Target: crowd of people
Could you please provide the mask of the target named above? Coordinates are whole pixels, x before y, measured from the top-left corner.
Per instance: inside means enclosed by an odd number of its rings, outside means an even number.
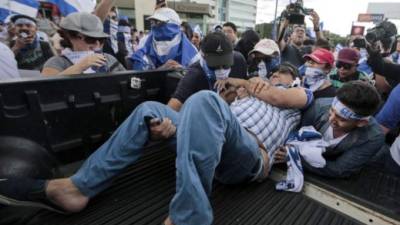
[[[147,141],[166,140],[176,144],[176,192],[170,204],[169,215],[163,224],[211,224],[213,220],[212,208],[208,198],[212,190],[213,179],[225,184],[260,182],[268,177],[273,166],[280,163],[287,164],[287,178],[276,185],[279,190],[300,191],[303,183],[304,170],[321,176],[341,179],[357,174],[364,168],[368,166],[396,176],[400,176],[400,137],[393,142],[385,142],[385,135],[395,135],[400,121],[400,77],[400,37],[394,51],[389,53],[374,43],[367,43],[364,47],[354,43],[366,39],[361,36],[350,38],[347,46],[338,49],[333,47],[320,29],[319,15],[314,10],[311,14],[316,39],[309,37],[303,24],[289,24],[288,19],[282,22],[278,34],[279,40],[263,39],[253,30],[248,30],[239,35],[236,25],[230,22],[215,26],[205,34],[199,26],[192,27],[181,19],[174,10],[164,6],[158,7],[149,19],[151,24],[151,31],[141,38],[125,18],[119,19],[111,0],[102,0],[94,13],[73,13],[64,18],[56,25],[58,38],[44,38],[39,34],[38,20],[24,15],[10,16],[0,47],[0,80],[18,79],[20,70],[39,70],[43,76],[72,75],[91,73],[109,73],[126,70],[183,69],[184,75],[167,105],[155,102],[146,102],[136,108],[126,120],[105,143],[90,156],[73,176],[61,179],[47,180],[24,179],[22,183],[28,183],[26,192],[44,190],[48,199],[59,209],[70,212],[78,212],[85,208],[91,198],[110,186],[112,178],[138,159]],[[21,184],[21,178],[9,178],[3,185]],[[59,44],[51,43],[52,39],[57,39]],[[32,199],[18,199],[28,202]]]

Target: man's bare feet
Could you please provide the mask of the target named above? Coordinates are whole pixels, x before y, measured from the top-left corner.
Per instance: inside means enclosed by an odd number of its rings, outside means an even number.
[[[79,212],[85,208],[89,200],[89,198],[83,195],[78,189],[72,182],[71,178],[65,178],[61,179],[49,180],[46,189],[46,194],[50,201],[59,206],[65,210],[69,212]]]
[[[165,220],[163,224],[164,225],[174,225],[172,221],[169,216],[165,219]]]

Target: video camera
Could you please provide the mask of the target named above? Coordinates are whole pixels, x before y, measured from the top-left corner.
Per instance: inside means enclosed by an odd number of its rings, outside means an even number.
[[[294,3],[290,3],[290,4],[286,6],[286,8],[282,13],[282,17],[284,17],[288,19],[289,20],[289,24],[304,24],[304,19],[306,15],[310,15],[310,14],[313,10],[314,9],[304,8],[303,6],[303,2],[302,0],[298,0]]]
[[[367,30],[366,39],[370,44],[374,44],[378,41],[382,41],[382,44],[390,42],[393,42],[394,38],[397,34],[397,29],[395,25],[391,22],[390,22],[386,20],[384,21],[383,21],[373,28]]]

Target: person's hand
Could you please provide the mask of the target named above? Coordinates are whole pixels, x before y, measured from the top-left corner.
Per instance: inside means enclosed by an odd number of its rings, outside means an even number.
[[[287,150],[285,146],[282,146],[278,147],[278,151],[277,149],[274,157],[274,163],[276,164],[281,163],[285,163],[286,161],[287,154]]]
[[[155,141],[160,140],[167,139],[175,135],[176,131],[176,127],[169,118],[164,118],[161,123],[156,117],[155,119],[150,120],[149,128],[150,130],[150,138]]]
[[[219,92],[226,89],[229,83],[229,78],[227,79],[222,79],[216,80],[215,85],[214,83],[214,88]]]
[[[165,64],[160,67],[160,69],[179,69],[184,67],[177,62],[173,60],[168,60]]]
[[[247,90],[243,87],[239,87],[236,92],[237,92],[237,97],[240,99],[244,98],[249,96],[249,94]]]
[[[315,29],[319,28],[320,22],[320,18],[316,11],[315,12],[314,10],[310,12],[310,16],[311,16],[310,20],[311,20],[314,26],[314,30]]]
[[[263,80],[262,78],[258,77],[254,77],[249,80],[250,84],[248,91],[250,91],[251,94],[256,95],[254,94],[259,94],[264,88],[269,87],[269,83]]]
[[[84,71],[90,67],[94,66],[97,67],[101,67],[107,63],[107,59],[106,58],[103,54],[99,54],[95,53],[88,56],[87,56],[80,61],[79,61],[77,65],[81,68],[82,71]]]
[[[228,104],[230,104],[234,101],[237,96],[237,91],[236,93],[237,88],[233,86],[229,85],[228,86],[222,89],[221,90],[219,93],[220,97],[224,99]]]

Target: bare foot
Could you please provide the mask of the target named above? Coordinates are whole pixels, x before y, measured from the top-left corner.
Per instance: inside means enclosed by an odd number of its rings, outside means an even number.
[[[164,225],[174,225],[172,221],[169,216],[165,219],[165,220],[163,224]]]
[[[59,206],[65,210],[69,212],[79,212],[85,208],[89,200],[89,198],[83,195],[78,189],[72,182],[70,178],[65,178],[61,179],[49,180],[46,189],[46,193],[48,198],[55,204]]]

